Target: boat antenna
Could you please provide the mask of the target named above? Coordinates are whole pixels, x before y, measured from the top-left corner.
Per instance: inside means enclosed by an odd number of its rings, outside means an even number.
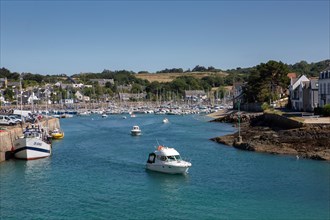
[[[160,146],[160,142],[159,144],[158,139],[156,139],[158,146]]]

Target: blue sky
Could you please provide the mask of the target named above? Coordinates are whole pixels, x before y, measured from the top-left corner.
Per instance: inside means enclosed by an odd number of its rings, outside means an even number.
[[[43,74],[59,74],[64,73],[70,75],[82,72],[100,72],[105,69],[114,70],[126,69],[137,72],[144,70],[152,72],[168,68],[176,68],[191,69],[197,65],[212,66],[225,70],[240,67],[251,67],[270,60],[275,60],[290,64],[305,60],[309,62],[316,62],[330,58],[330,29],[329,0],[317,1],[219,1],[101,1],[1,1],[0,40],[0,66],[16,72],[27,72]]]

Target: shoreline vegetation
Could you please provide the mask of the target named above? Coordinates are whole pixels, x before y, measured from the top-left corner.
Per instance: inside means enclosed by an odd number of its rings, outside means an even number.
[[[306,120],[300,119],[298,120],[287,117],[274,114],[264,113],[253,113],[241,112],[240,121],[240,132],[242,139],[241,143],[238,140],[238,132],[219,137],[211,138],[212,141],[243,150],[260,152],[274,154],[278,154],[295,155],[297,159],[301,158],[305,158],[317,160],[323,160],[330,161],[330,117],[320,118],[306,118]],[[236,128],[238,125],[238,116],[237,111],[223,111],[210,114],[209,116],[213,118],[212,122],[232,123]]]

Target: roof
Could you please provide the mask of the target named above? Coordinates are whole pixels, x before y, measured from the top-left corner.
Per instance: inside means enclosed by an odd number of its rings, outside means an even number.
[[[162,146],[158,146],[158,150],[156,151],[155,152],[156,155],[166,156],[179,155],[179,153],[173,148],[166,147]]]
[[[292,79],[295,78],[297,78],[297,74],[295,73],[288,73],[287,76]]]
[[[292,86],[292,91],[296,89],[300,84],[301,82],[305,81],[309,81],[309,79],[304,75],[301,76],[291,84]]]

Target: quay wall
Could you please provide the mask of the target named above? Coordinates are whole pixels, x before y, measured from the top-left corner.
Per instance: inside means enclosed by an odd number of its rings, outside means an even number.
[[[19,126],[12,127],[6,126],[0,126],[0,127],[4,129],[0,134],[0,162],[2,162],[11,157],[11,151],[14,144],[13,144],[16,139],[23,135],[23,129],[30,123],[27,123],[22,126],[23,127]],[[60,128],[60,123],[58,118],[50,118],[52,119],[48,119],[48,125],[50,131],[55,129],[56,128]],[[45,127],[47,126],[47,120],[42,120],[44,121],[41,121],[42,126]]]
[[[273,126],[279,127],[285,129],[291,129],[300,128],[304,126],[304,124],[302,123],[291,119],[280,115],[267,113],[264,113],[264,119]]]

